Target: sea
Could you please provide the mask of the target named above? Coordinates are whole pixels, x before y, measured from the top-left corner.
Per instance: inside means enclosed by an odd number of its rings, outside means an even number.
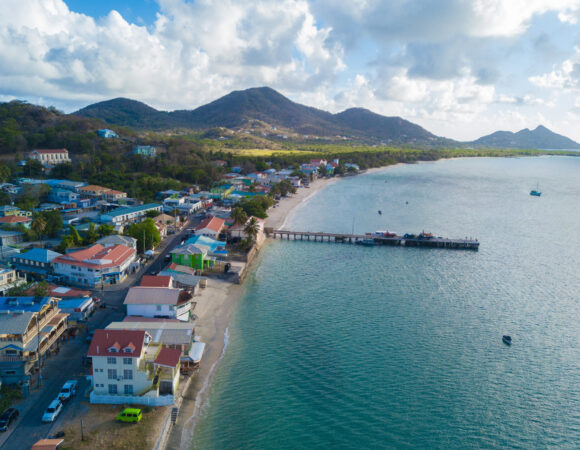
[[[354,448],[580,448],[580,157],[542,157],[520,158],[468,158],[390,167],[337,181],[303,202],[284,228],[293,230],[364,233],[387,229],[399,233],[431,232],[437,236],[479,239],[480,251],[393,247],[364,247],[356,245],[299,241],[270,241],[261,251],[230,324],[226,351],[196,423],[192,445],[198,449]],[[501,342],[504,333],[514,338],[511,347]],[[542,197],[529,196],[538,185]]]

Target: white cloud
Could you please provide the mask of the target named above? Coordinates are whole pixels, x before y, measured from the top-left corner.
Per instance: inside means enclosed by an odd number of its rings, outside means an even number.
[[[575,47],[575,54],[570,58],[562,62],[560,66],[555,68],[551,72],[540,75],[529,77],[530,82],[542,88],[561,89],[576,89],[580,88],[580,47]]]

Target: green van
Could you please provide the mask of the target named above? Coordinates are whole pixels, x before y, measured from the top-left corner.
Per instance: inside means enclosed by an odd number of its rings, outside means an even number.
[[[125,408],[122,412],[118,414],[116,420],[120,422],[135,423],[139,422],[142,418],[142,410],[135,408]]]

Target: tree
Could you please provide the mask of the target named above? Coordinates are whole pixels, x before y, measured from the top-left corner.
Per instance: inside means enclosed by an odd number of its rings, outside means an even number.
[[[234,224],[245,224],[247,221],[248,217],[245,211],[240,207],[236,207],[231,211],[231,215],[230,216],[232,220],[233,218]]]
[[[11,168],[6,165],[2,164],[1,166],[0,164],[0,182],[5,183],[3,182],[7,182],[10,178],[11,174]]]
[[[45,218],[41,215],[37,215],[32,222],[30,226],[31,230],[33,230],[37,237],[42,241],[43,236],[46,229],[47,223]]]
[[[100,237],[103,237],[111,235],[116,234],[114,225],[110,224],[102,224],[98,227],[97,231]]]
[[[255,241],[259,231],[259,224],[256,218],[255,217],[251,217],[247,224],[246,224],[244,228],[244,232],[248,237],[251,241],[253,244]]]
[[[125,235],[131,236],[137,240],[137,249],[140,253],[144,253],[146,250],[156,246],[161,242],[161,237],[159,231],[155,225],[153,219],[149,218],[143,221],[143,222],[130,225],[125,231]]]
[[[35,286],[34,291],[34,296],[37,297],[47,297],[50,292],[51,291],[49,283],[45,281],[41,281]]]
[[[62,229],[63,225],[63,221],[61,213],[57,210],[52,210],[50,211],[45,211],[40,213],[44,218],[46,222],[45,234],[50,237],[56,237]]]
[[[80,235],[76,229],[72,224],[69,224],[69,232],[74,246],[81,246],[82,244],[82,239]]]
[[[24,173],[29,177],[34,177],[39,176],[43,174],[44,168],[41,162],[35,159],[27,159],[25,168]]]
[[[73,236],[69,235],[65,235],[62,239],[60,244],[56,247],[56,250],[61,253],[65,253],[67,249],[75,246],[75,244]]]
[[[92,244],[99,239],[100,236],[96,229],[96,227],[94,223],[90,223],[88,229],[85,233],[84,239],[83,240],[83,244],[87,246]]]

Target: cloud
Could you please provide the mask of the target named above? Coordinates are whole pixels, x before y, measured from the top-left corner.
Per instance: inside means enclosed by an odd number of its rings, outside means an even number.
[[[573,89],[575,90],[580,88],[580,47],[575,47],[575,54],[570,58],[561,63],[559,67],[555,67],[551,72],[540,75],[529,77],[530,82],[542,88],[559,89]]]

